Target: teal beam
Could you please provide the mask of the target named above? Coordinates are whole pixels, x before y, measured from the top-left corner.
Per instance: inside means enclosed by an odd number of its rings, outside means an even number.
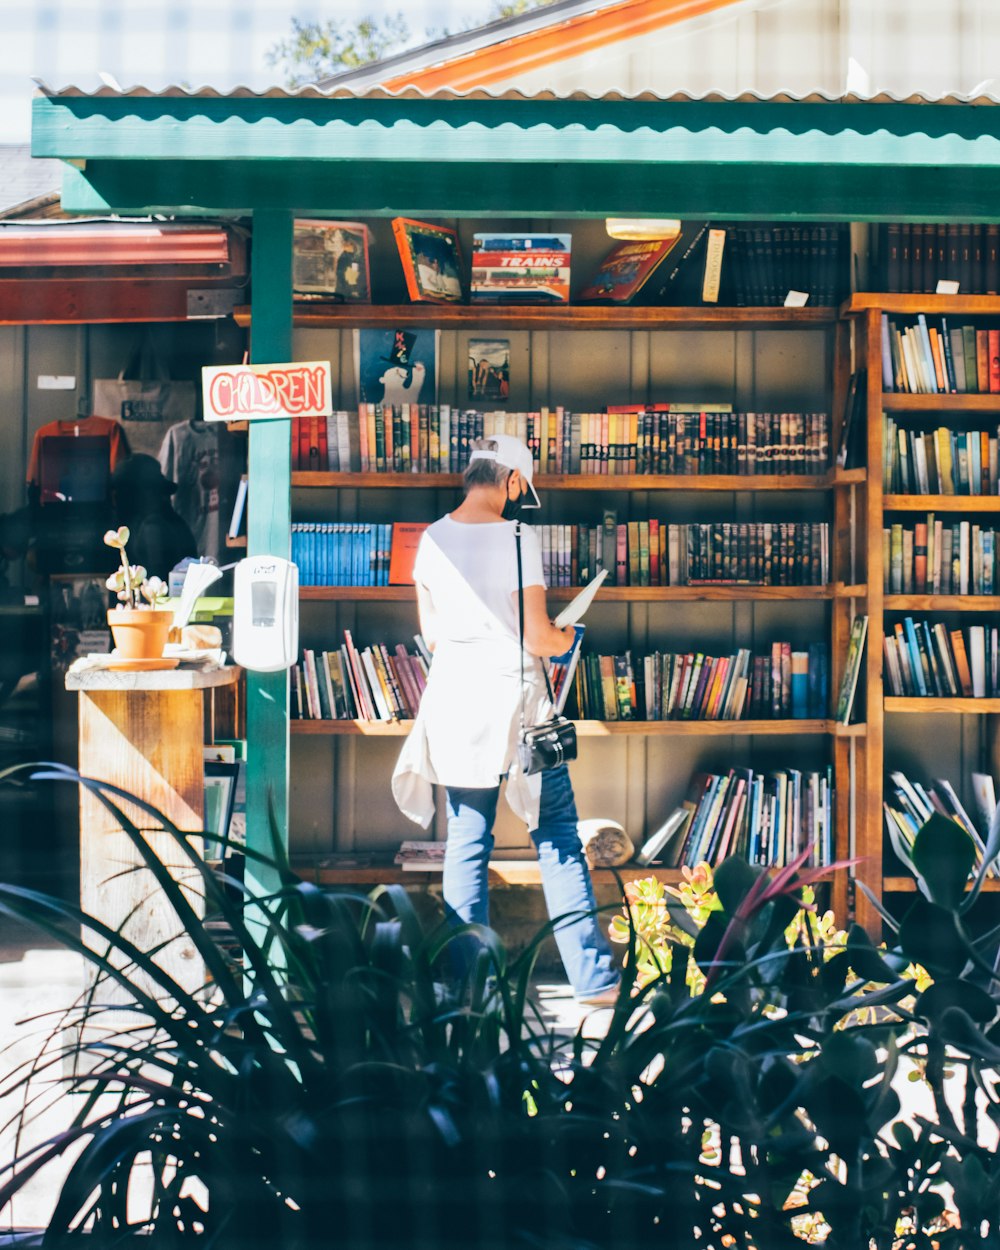
[[[286,850],[288,845],[289,700],[287,671],[247,674],[247,844],[251,850],[272,854],[272,823]],[[252,262],[253,363],[279,363],[292,359],[292,215],[286,212],[262,211],[254,214]],[[250,424],[248,474],[248,553],[290,557],[290,421],[267,421]],[[276,877],[248,861],[246,869],[250,888],[267,894],[279,886]]]
[[[273,161],[162,162],[91,160],[85,170],[67,169],[62,207],[85,214],[122,213],[246,214],[255,206],[294,210],[302,215],[532,217],[586,218],[598,216],[665,215],[691,219],[826,221],[835,220],[990,221],[1000,216],[1000,147],[996,166],[985,169],[891,166],[891,177],[864,167],[746,164],[736,141],[728,163],[630,164],[625,145],[618,161],[585,166],[552,161],[454,165],[420,166],[405,162],[380,165],[365,161]]]
[[[288,160],[406,162],[421,165],[430,181],[444,165],[473,163],[491,168],[509,161],[588,163],[598,161],[784,163],[789,160],[816,165],[887,165],[986,166],[996,163],[1000,131],[1000,109],[952,104],[676,101],[319,98],[307,96],[230,97],[124,96],[43,96],[33,103],[33,155],[74,160]]]

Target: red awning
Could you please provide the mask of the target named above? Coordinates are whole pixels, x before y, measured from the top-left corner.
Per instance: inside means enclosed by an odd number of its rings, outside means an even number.
[[[225,265],[232,261],[229,232],[221,227],[144,223],[96,222],[44,225],[3,225],[0,229],[0,268],[88,267],[154,265]]]

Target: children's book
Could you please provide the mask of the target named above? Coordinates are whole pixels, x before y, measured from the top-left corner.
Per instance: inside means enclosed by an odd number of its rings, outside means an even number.
[[[677,244],[681,236],[679,232],[663,239],[621,241],[616,244],[604,259],[593,279],[580,293],[579,300],[583,302],[626,304],[630,302]]]
[[[473,241],[471,280],[472,302],[527,303],[564,303],[569,301],[570,280],[571,234],[534,234],[515,236],[503,233],[475,233]]]

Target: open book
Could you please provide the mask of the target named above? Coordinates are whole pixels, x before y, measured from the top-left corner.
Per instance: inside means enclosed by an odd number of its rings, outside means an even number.
[[[559,629],[575,624],[582,619],[608,574],[608,569],[601,569],[599,573],[578,593],[554,619],[554,623]]]

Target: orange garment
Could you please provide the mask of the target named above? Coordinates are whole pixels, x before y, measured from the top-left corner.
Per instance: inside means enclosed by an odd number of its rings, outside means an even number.
[[[50,422],[43,426],[35,433],[26,476],[29,484],[38,485],[41,447],[45,439],[51,437],[102,437],[108,439],[110,452],[110,471],[114,470],[118,463],[129,455],[128,445],[121,424],[114,419],[97,416],[90,416],[85,418]]]

